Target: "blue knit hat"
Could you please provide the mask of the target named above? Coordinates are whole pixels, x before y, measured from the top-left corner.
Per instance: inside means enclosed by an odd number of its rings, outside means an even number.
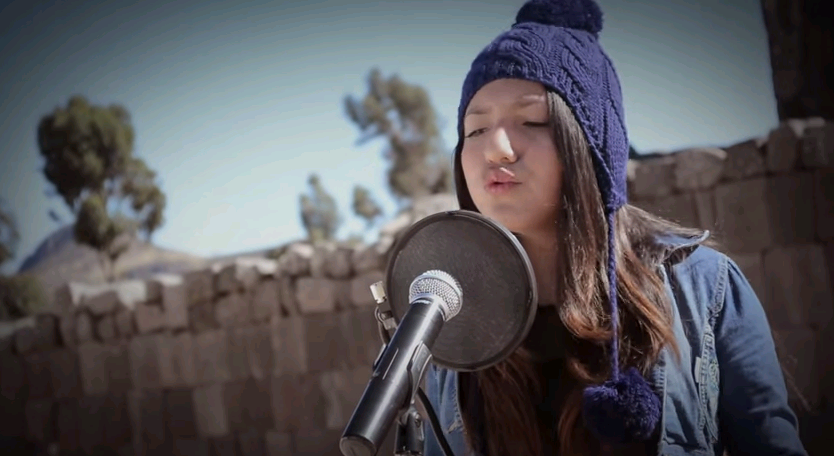
[[[591,154],[608,224],[608,261],[609,297],[613,335],[610,345],[611,378],[602,385],[588,387],[584,392],[583,414],[587,427],[605,442],[623,443],[648,439],[654,431],[660,419],[660,400],[636,369],[620,370],[618,355],[618,315],[614,239],[615,212],[627,202],[626,168],[629,150],[619,81],[613,66],[598,42],[598,35],[602,28],[602,12],[594,0],[530,0],[522,6],[511,29],[501,34],[476,57],[464,82],[458,114],[458,132],[462,132],[465,111],[473,95],[486,84],[494,80],[509,78],[537,82],[558,93],[571,109],[583,131]],[[458,199],[462,208],[472,205],[470,194],[458,190]],[[460,159],[455,157],[456,176],[461,176]]]

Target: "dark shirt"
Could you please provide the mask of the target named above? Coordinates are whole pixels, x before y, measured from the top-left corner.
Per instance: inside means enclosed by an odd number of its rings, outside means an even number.
[[[563,405],[567,398],[567,394],[575,388],[575,380],[567,373],[565,365],[565,344],[567,332],[562,324],[556,306],[543,306],[538,309],[536,319],[523,345],[532,356],[543,381],[543,396],[536,406],[537,415],[541,429],[548,433],[542,436],[543,453],[547,455],[558,455],[559,451],[557,431]],[[588,447],[581,453],[591,456],[603,455],[608,456],[643,456],[651,454],[648,450],[652,445],[639,444],[610,448],[606,448],[584,430],[584,446]],[[461,378],[463,386],[461,393],[464,402],[478,385],[469,374]]]

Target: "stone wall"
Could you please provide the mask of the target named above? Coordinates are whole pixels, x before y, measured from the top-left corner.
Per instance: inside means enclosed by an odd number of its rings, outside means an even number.
[[[261,258],[245,259],[177,276],[160,276],[148,281],[128,280],[104,287],[72,283],[59,289],[48,312],[0,329],[0,436],[36,441],[41,451],[58,449],[85,454],[154,455],[340,455],[337,441],[370,377],[372,364],[381,346],[373,313],[375,304],[368,286],[382,279],[385,259],[399,231],[425,215],[455,206],[454,197],[444,195],[424,200],[383,227],[378,243],[352,249],[333,246],[315,248],[305,244],[289,245],[276,261]],[[0,454],[9,454],[3,446],[5,440],[0,440]],[[392,454],[391,438],[383,454]],[[20,454],[33,454],[29,447]]]
[[[296,244],[287,247],[278,260],[249,259],[177,276],[161,276],[149,281],[128,281],[102,288],[70,283],[58,292],[49,313],[21,321],[0,333],[0,413],[4,436],[23,437],[42,446],[88,454],[153,455],[338,455],[337,440],[368,380],[372,361],[380,350],[368,285],[381,279],[386,256],[398,232],[424,215],[454,206],[454,200],[447,196],[423,202],[385,226],[377,243],[353,249]],[[694,149],[632,161],[629,172],[631,199],[634,204],[688,225],[709,228],[746,273],[763,302],[776,333],[787,349],[784,361],[808,407],[802,412],[804,437],[812,449],[831,410],[832,378],[827,369],[831,356],[834,266],[834,125],[813,119],[785,122],[766,136],[723,148]],[[391,454],[390,442],[382,454]]]

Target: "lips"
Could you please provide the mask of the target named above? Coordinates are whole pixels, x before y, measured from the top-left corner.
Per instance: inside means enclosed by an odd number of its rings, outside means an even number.
[[[508,169],[502,167],[502,168],[490,171],[487,177],[488,185],[497,184],[515,184],[520,183],[515,179],[515,174]]]
[[[493,194],[502,194],[516,187],[521,184],[515,178],[514,174],[506,168],[502,168],[499,170],[495,170],[490,172],[487,178],[486,190]]]

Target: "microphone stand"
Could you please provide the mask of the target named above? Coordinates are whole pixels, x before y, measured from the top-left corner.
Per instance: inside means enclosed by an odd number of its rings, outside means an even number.
[[[412,362],[411,383],[408,406],[402,409],[396,422],[394,456],[423,456],[425,434],[421,414],[415,406],[415,397],[425,374],[425,370],[431,359],[431,354],[425,346],[421,346],[415,354],[415,358]],[[387,302],[382,282],[371,285],[371,291],[378,306],[375,310],[375,317],[377,321],[379,334],[383,345],[380,352],[380,357],[390,340],[389,330],[395,330],[397,325],[389,308],[381,309]],[[422,398],[419,402],[424,408],[429,404],[422,404]]]
[[[412,405],[405,409],[397,422],[397,426],[395,438],[395,456],[422,456],[423,452],[425,435],[421,417],[415,407]]]

